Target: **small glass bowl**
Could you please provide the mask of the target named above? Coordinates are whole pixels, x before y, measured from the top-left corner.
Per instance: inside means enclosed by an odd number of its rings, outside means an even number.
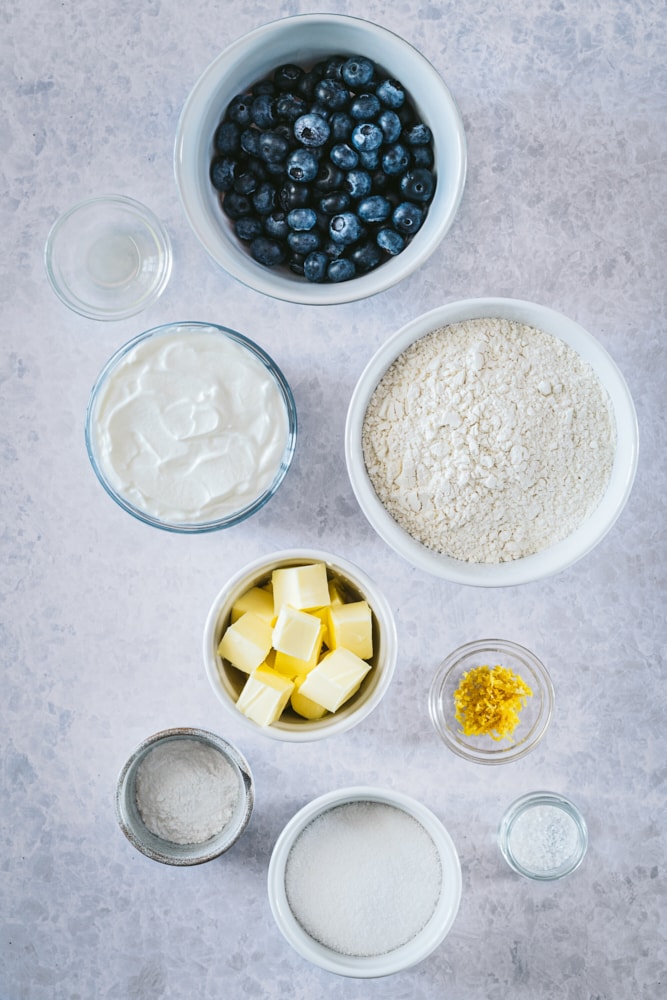
[[[499,827],[498,838],[500,849],[509,866],[520,875],[538,881],[555,881],[571,873],[582,863],[587,850],[588,838],[586,822],[576,806],[568,799],[558,794],[544,791],[537,791],[523,796],[515,801],[504,814]]]
[[[181,727],[161,731],[145,739],[132,753],[123,767],[117,781],[115,804],[117,820],[124,834],[136,849],[152,860],[174,866],[190,866],[210,861],[227,851],[237,842],[249,823],[254,805],[254,783],[248,762],[237,748],[213,733],[198,728]],[[232,817],[221,831],[203,843],[177,844],[157,836],[144,824],[136,802],[136,777],[138,768],[148,753],[158,745],[177,740],[197,740],[221,753],[238,775],[238,796]]]
[[[133,199],[116,194],[88,199],[75,205],[57,220],[48,235],[45,248],[45,266],[49,280],[54,290],[64,304],[82,316],[97,320],[119,320],[138,313],[158,298],[168,283],[172,267],[172,252],[170,239],[162,224],[148,208]]]
[[[519,759],[534,749],[545,734],[553,712],[554,692],[552,681],[544,665],[531,651],[509,640],[487,639],[468,643],[455,650],[442,662],[433,679],[429,694],[429,713],[436,731],[453,752],[470,761],[486,764],[501,764]],[[499,664],[519,675],[532,690],[532,696],[527,698],[519,717],[520,721],[511,739],[496,740],[490,736],[465,736],[456,717],[454,694],[464,674],[473,668],[486,664],[492,666]]]
[[[122,509],[144,523],[169,532],[198,534],[235,526],[260,510],[274,495],[283,481],[290,467],[296,446],[297,430],[297,414],[293,394],[283,374],[270,356],[249,338],[228,328],[215,324],[191,321],[163,325],[141,333],[122,347],[111,357],[99,375],[91,392],[85,419],[85,442],[90,462],[101,485]],[[105,468],[95,424],[98,409],[106,394],[110,379],[121,365],[130,357],[133,350],[148,342],[158,342],[161,337],[178,338],[185,346],[188,337],[199,332],[210,333],[219,338],[222,346],[228,342],[247,355],[250,363],[264,368],[274,383],[284,405],[286,414],[286,430],[284,448],[280,462],[276,468],[272,481],[255,498],[243,500],[238,507],[207,520],[170,520],[152,513],[133,501],[112,483],[112,472]],[[205,395],[211,386],[202,383],[200,395]],[[155,369],[160,369],[160,365],[156,362]]]

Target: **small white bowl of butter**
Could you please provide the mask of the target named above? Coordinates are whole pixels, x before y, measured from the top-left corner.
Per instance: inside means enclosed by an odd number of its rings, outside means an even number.
[[[316,549],[291,549],[255,560],[227,582],[212,603],[205,625],[203,643],[204,666],[211,686],[222,705],[240,724],[273,739],[291,742],[309,742],[349,730],[368,716],[384,697],[392,678],[397,658],[397,638],[393,612],[379,588],[363,571],[343,558]]]
[[[289,469],[296,445],[297,424],[296,409],[291,389],[276,363],[262,348],[240,333],[215,324],[199,322],[171,323],[146,331],[119,349],[106,364],[93,387],[86,415],[86,444],[91,464],[102,486],[120,507],[144,523],[172,532],[199,533],[234,526],[262,508],[274,495]]]

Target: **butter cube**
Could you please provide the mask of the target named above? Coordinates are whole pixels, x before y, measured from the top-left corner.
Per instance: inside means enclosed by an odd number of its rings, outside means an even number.
[[[246,716],[261,726],[267,726],[279,719],[294,689],[293,682],[263,663],[251,673],[246,682],[236,703],[238,709]]]
[[[355,693],[365,676],[371,668],[370,664],[342,646],[324,655],[318,664],[305,678],[299,689],[299,693],[330,711],[334,712]]]
[[[320,650],[323,628],[321,620],[315,616],[286,605],[281,609],[272,633],[272,643],[274,648],[280,652],[304,661],[309,661],[315,652]]]
[[[324,717],[327,713],[327,709],[308,698],[303,695],[300,690],[303,680],[296,679],[295,688],[290,698],[290,702],[293,709],[296,713],[309,720],[318,720]]]
[[[274,615],[273,596],[261,587],[254,587],[242,595],[234,602],[231,612],[231,619],[232,623],[236,622],[242,615],[248,612],[253,612],[273,625]]]
[[[218,654],[229,661],[232,665],[249,674],[264,661],[272,646],[272,628],[268,622],[253,612],[247,612],[234,623],[228,626],[218,646]]]
[[[309,613],[319,618],[322,623],[323,628],[322,637],[322,643],[328,648],[332,648],[332,643],[330,637],[330,606],[311,610]]]
[[[336,581],[330,579],[328,588],[329,590],[329,603],[332,605],[339,605],[345,603],[342,589]]]
[[[274,614],[278,616],[282,607],[288,605],[299,610],[305,610],[322,607],[328,604],[330,600],[326,567],[324,563],[316,563],[306,565],[283,568],[274,570],[272,576],[274,607]]]
[[[344,647],[354,653],[362,659],[369,659],[373,654],[372,619],[370,607],[365,600],[351,603],[334,606],[329,609],[329,616],[330,648]]]
[[[322,639],[314,645],[311,657],[307,660],[293,656],[281,651],[274,651],[274,661],[273,666],[279,672],[292,679],[304,676],[317,665],[322,649]]]

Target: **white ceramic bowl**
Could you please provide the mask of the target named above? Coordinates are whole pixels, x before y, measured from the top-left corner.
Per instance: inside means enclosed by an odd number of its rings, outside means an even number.
[[[272,913],[279,929],[289,944],[305,959],[325,970],[343,976],[358,978],[373,978],[387,976],[410,968],[427,957],[441,944],[453,925],[460,904],[462,882],[459,858],[454,844],[449,834],[433,813],[416,800],[393,790],[361,786],[331,792],[316,799],[300,810],[286,825],[275,844],[270,861],[268,875],[268,893]],[[351,803],[381,803],[401,810],[417,821],[430,837],[438,853],[442,874],[442,886],[434,911],[424,927],[408,942],[384,954],[365,957],[351,956],[335,951],[316,940],[300,925],[291,909],[286,890],[285,875],[290,852],[298,838],[308,825],[331,809]]]
[[[352,487],[364,514],[377,533],[400,555],[419,569],[456,583],[487,587],[516,585],[534,581],[562,571],[590,552],[612,528],[626,503],[633,485],[638,460],[638,428],[634,405],[625,380],[614,362],[597,340],[576,322],[545,306],[524,301],[504,298],[480,298],[454,302],[435,309],[413,320],[384,342],[362,372],[350,400],[345,429],[345,447],[347,467]],[[461,321],[482,317],[498,317],[524,323],[559,338],[574,349],[591,366],[609,395],[616,425],[616,450],[610,479],[606,491],[594,512],[566,538],[539,552],[511,561],[495,564],[465,562],[429,549],[414,538],[393,519],[375,493],[365,466],[362,445],[362,431],[367,407],[375,389],[388,368],[411,344],[440,327]]]
[[[445,83],[429,61],[403,39],[379,25],[357,18],[333,14],[318,13],[294,16],[267,23],[232,43],[204,70],[183,107],[177,130],[174,159],[176,182],[186,217],[205,250],[230,274],[253,289],[279,299],[313,305],[353,301],[381,292],[416,270],[432,254],[453,222],[464,188],[466,168],[465,135],[459,112]],[[285,270],[269,269],[256,263],[235,236],[223,212],[209,178],[214,133],[231,99],[284,63],[293,62],[303,65],[337,54],[367,56],[404,85],[423,120],[433,132],[437,186],[425,223],[405,250],[370,273],[338,284],[314,284]]]
[[[214,859],[227,851],[237,842],[249,823],[254,806],[254,783],[248,762],[236,747],[215,734],[199,728],[179,727],[158,732],[144,740],[129,756],[118,777],[115,800],[116,817],[123,833],[136,849],[154,861],[180,867],[200,864]],[[157,836],[145,825],[138,808],[136,798],[136,778],[138,769],[148,753],[158,746],[180,740],[195,740],[221,753],[238,777],[238,795],[232,816],[221,832],[202,843],[177,844]]]
[[[240,725],[273,739],[291,742],[306,742],[322,739],[348,730],[357,725],[375,709],[385,694],[391,682],[397,658],[397,641],[396,628],[391,608],[378,586],[360,569],[348,561],[324,551],[309,549],[295,549],[282,551],[255,561],[240,571],[228,581],[214,600],[206,620],[203,641],[203,654],[205,670],[214,692],[224,708]],[[236,702],[247,677],[219,656],[217,651],[222,635],[230,620],[232,606],[238,598],[252,587],[266,583],[276,568],[308,564],[315,562],[325,562],[330,575],[341,580],[349,590],[368,602],[373,616],[373,646],[372,668],[364,679],[358,691],[335,713],[318,720],[306,720],[287,709],[278,721],[269,726],[260,726],[237,709]]]

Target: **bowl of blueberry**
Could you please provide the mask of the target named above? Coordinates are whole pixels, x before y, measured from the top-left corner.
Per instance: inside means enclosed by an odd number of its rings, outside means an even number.
[[[278,299],[312,305],[351,302],[388,289],[420,267],[437,248],[455,218],[466,180],[466,141],[460,114],[445,82],[428,60],[405,40],[385,28],[362,19],[334,14],[309,14],[283,18],[263,25],[229,45],[203,72],[186,101],[179,120],[174,151],[175,178],[184,213],[201,245],[226,272],[252,289]]]

